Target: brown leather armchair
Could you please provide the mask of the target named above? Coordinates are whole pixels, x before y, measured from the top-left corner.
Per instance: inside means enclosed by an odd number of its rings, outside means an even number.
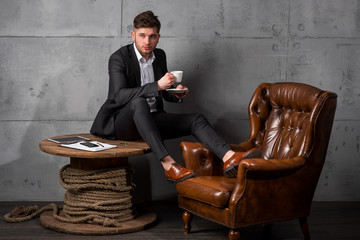
[[[302,231],[306,239],[310,239],[307,220],[315,190],[325,159],[336,107],[337,97],[335,93],[324,91],[309,85],[298,83],[283,82],[285,83],[261,83],[252,96],[248,109],[250,124],[250,135],[248,140],[236,145],[231,145],[235,151],[245,151],[255,147],[257,151],[249,158],[241,160],[236,178],[227,178],[222,175],[222,162],[201,143],[181,142],[185,166],[195,170],[197,176],[177,184],[178,200],[179,207],[184,209],[183,218],[185,225],[184,232],[189,233],[191,228],[190,224],[193,214],[226,226],[230,228],[229,239],[240,239],[239,228],[246,226],[258,224],[264,224],[292,219],[299,219]]]

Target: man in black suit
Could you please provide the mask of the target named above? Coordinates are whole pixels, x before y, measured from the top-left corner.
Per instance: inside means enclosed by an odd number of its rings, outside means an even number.
[[[175,182],[182,181],[195,175],[194,170],[187,169],[176,163],[174,159],[170,156],[164,145],[164,140],[188,135],[192,135],[200,141],[224,161],[224,174],[230,176],[238,166],[241,157],[240,153],[234,153],[230,148],[215,132],[202,114],[172,114],[164,111],[163,100],[181,103],[184,97],[188,94],[188,90],[180,93],[170,93],[167,89],[174,87],[175,77],[167,69],[166,56],[163,50],[156,48],[160,37],[160,21],[150,10],[135,17],[132,35],[134,43],[121,48],[111,55],[109,62],[109,87],[108,98],[99,111],[91,129],[92,134],[109,139],[133,140],[141,138],[147,143],[163,165],[167,180]],[[177,88],[186,88],[179,84]]]

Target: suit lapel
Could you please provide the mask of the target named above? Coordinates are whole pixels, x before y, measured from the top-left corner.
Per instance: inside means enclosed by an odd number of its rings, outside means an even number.
[[[153,65],[154,77],[154,81],[158,81],[162,76],[160,62],[159,56],[157,56],[155,55],[155,59],[152,65]],[[155,54],[154,52],[152,53]]]
[[[136,56],[135,50],[134,48],[134,44],[131,44],[130,47],[130,51],[129,55],[131,60],[131,64],[134,68],[136,83],[137,86],[141,86],[141,81],[140,68],[138,60]]]

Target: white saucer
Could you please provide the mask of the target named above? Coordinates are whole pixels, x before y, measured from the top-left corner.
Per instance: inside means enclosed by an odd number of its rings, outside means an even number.
[[[189,90],[188,89],[188,88],[181,89],[171,88],[169,89],[167,89],[165,90],[170,92],[177,93],[181,93]]]

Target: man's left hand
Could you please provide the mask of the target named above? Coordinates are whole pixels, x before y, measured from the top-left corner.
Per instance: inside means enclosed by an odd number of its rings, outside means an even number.
[[[185,97],[189,92],[188,88],[180,84],[175,88],[178,89],[186,89],[186,91],[182,92],[173,92],[173,93],[177,98],[181,99]]]

